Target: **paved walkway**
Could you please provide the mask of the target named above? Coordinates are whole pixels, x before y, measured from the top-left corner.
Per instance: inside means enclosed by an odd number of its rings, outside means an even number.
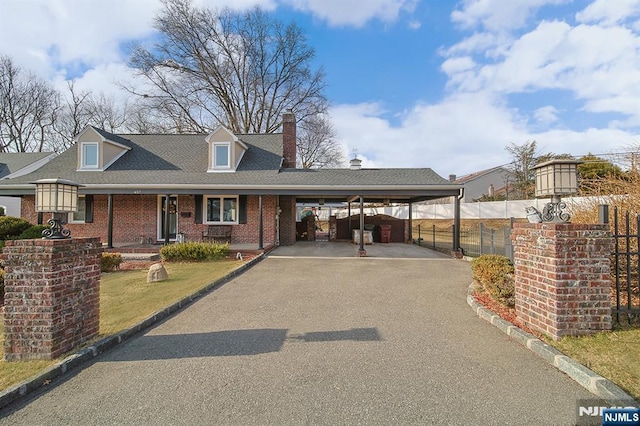
[[[290,258],[285,250],[276,249],[269,258],[157,327],[101,356],[85,369],[10,413],[0,411],[0,425],[80,424],[85,425],[141,424],[221,424],[248,425],[327,424],[574,425],[577,399],[592,398],[587,391],[475,315],[464,300],[470,280],[470,264],[433,254],[428,258]]]

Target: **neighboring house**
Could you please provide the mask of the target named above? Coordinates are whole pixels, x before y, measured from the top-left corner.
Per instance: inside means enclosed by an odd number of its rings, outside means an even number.
[[[42,152],[40,153],[0,153],[0,180],[5,179],[11,179],[31,173],[41,167],[57,155],[54,153]],[[4,210],[4,214],[8,216],[21,217],[21,199],[17,197],[6,197],[0,196],[0,205]]]
[[[98,236],[110,247],[145,242],[168,242],[178,240],[199,240],[211,226],[231,227],[231,244],[249,244],[264,248],[278,244],[292,245],[296,238],[296,202],[352,202],[387,201],[408,203],[458,195],[462,187],[444,179],[430,169],[342,169],[320,170],[296,169],[296,127],[294,114],[288,113],[283,116],[283,134],[234,134],[223,126],[208,134],[129,134],[115,135],[94,127],[88,127],[78,135],[73,146],[40,168],[26,175],[0,182],[0,195],[20,196],[22,200],[22,216],[34,223],[48,220],[35,212],[34,181],[45,178],[60,178],[80,183],[79,213],[69,215],[69,229],[75,237]]]
[[[464,186],[464,194],[462,202],[474,202],[484,197],[490,199],[498,197],[508,199],[508,192],[514,179],[511,171],[504,167],[499,166],[490,169],[484,170],[456,178],[454,174],[449,178],[455,183]]]

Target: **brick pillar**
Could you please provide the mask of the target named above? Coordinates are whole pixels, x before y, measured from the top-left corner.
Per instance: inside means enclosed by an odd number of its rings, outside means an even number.
[[[611,281],[610,258],[613,248],[613,242],[607,225],[576,224],[564,223],[539,223],[535,224],[514,224],[511,238],[514,246],[515,286],[515,301],[517,318],[525,325],[548,335],[556,340],[565,335],[582,335],[611,330]]]
[[[280,234],[280,245],[285,246],[290,246],[295,244],[296,240],[296,196],[279,196],[280,218],[279,230]]]
[[[2,256],[5,271],[4,356],[5,361],[42,359],[50,360],[73,350],[83,343],[97,335],[99,330],[99,297],[101,245],[99,237],[55,240],[25,240],[7,241]]]

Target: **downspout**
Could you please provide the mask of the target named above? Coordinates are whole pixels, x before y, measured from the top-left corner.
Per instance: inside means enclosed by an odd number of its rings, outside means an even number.
[[[454,256],[458,257],[463,255],[463,251],[460,245],[460,202],[464,195],[464,188],[459,188],[459,195],[455,198],[454,203],[454,218],[453,241],[453,252]]]

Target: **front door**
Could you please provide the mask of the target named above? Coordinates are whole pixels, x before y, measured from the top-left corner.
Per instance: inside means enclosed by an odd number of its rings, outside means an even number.
[[[169,240],[176,240],[177,228],[177,210],[177,197],[173,196],[169,196]],[[159,240],[165,240],[165,219],[166,217],[165,212],[166,200],[166,196],[161,196],[163,197],[159,197],[158,213],[158,217],[159,231],[158,229]]]

